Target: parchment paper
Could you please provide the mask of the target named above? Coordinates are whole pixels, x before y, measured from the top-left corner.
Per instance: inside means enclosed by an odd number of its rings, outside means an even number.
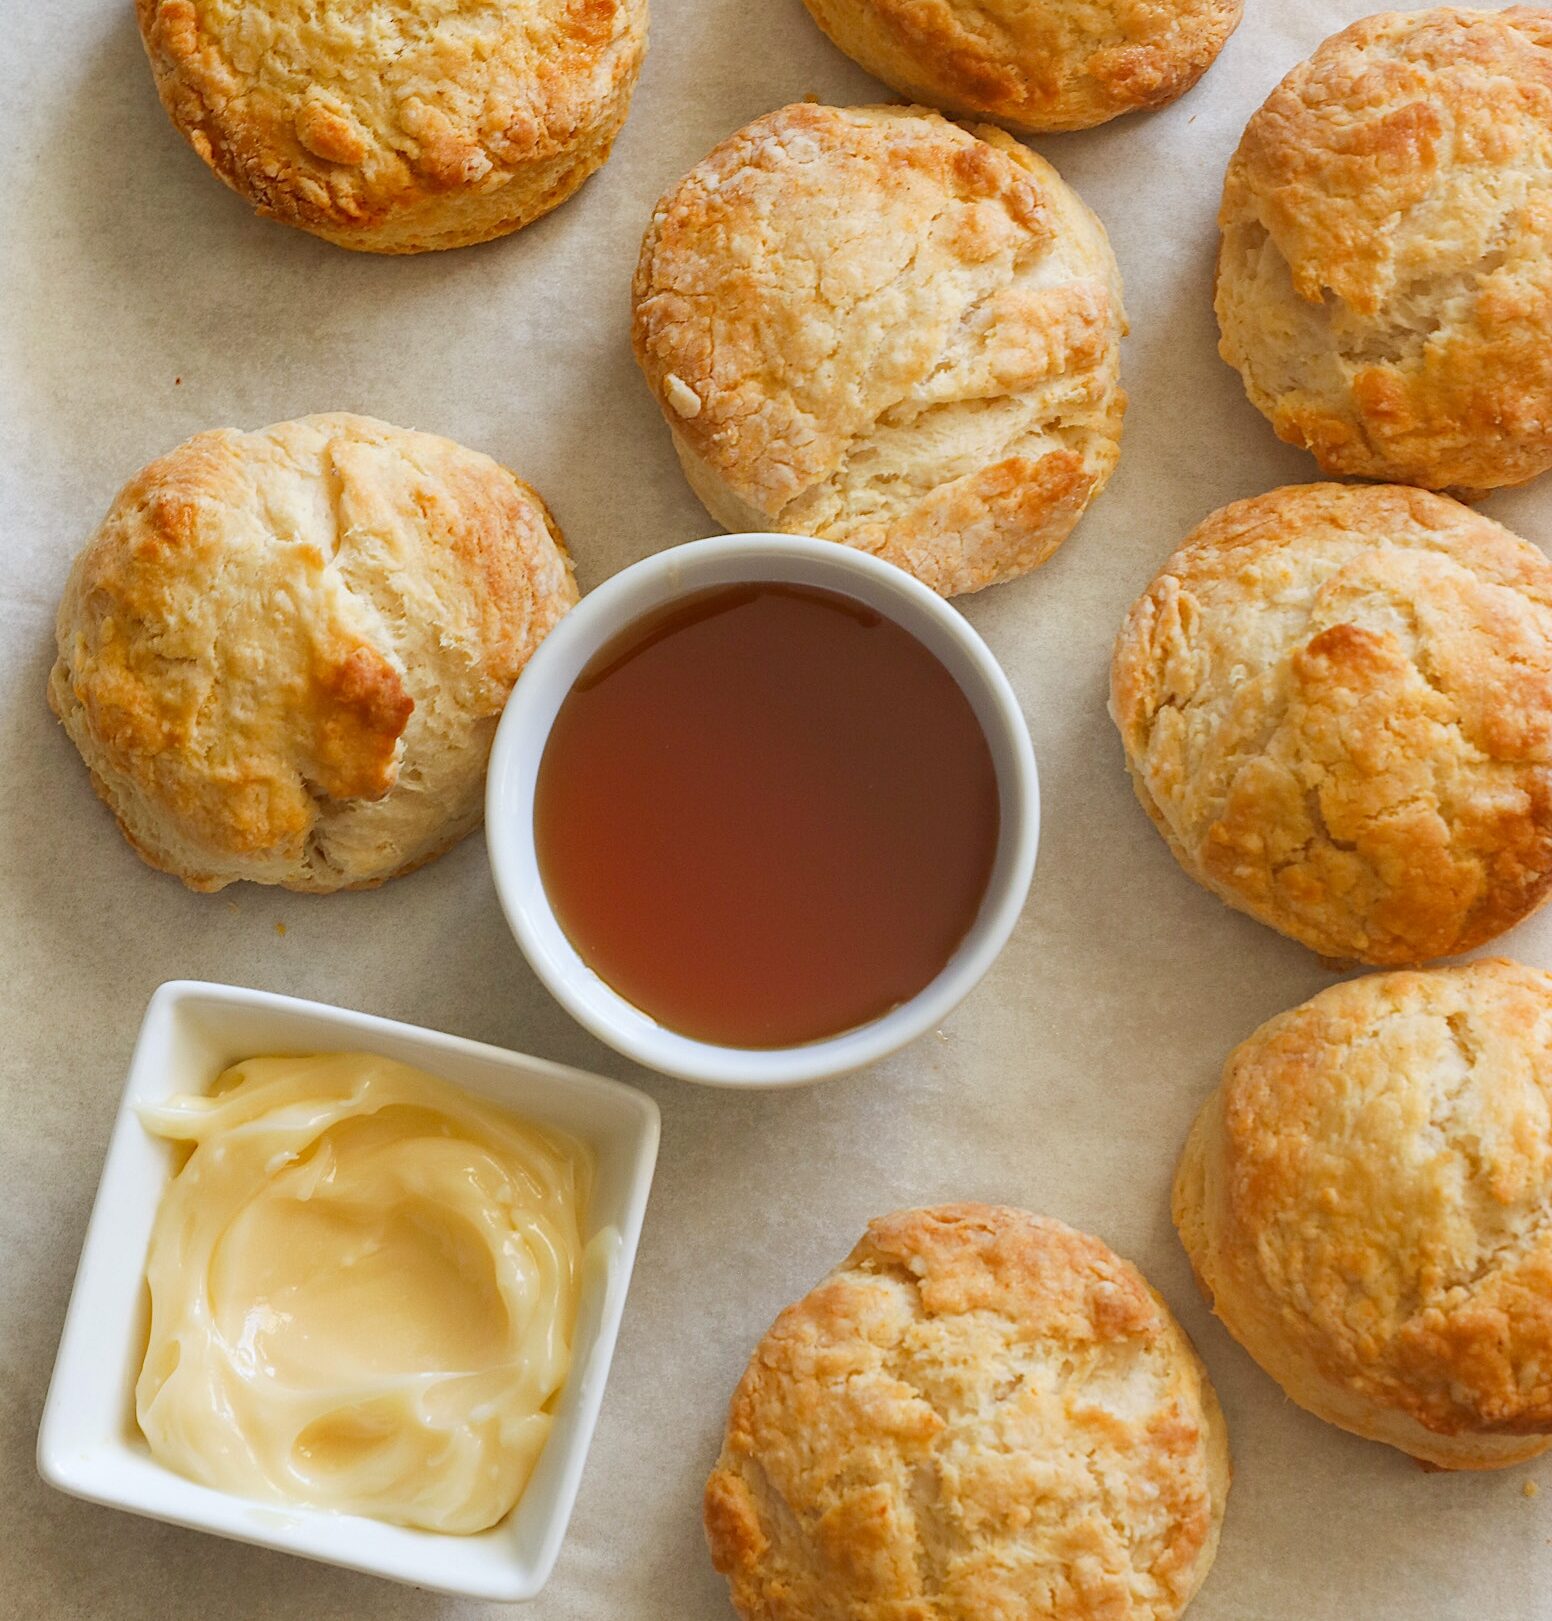
[[[1191,1621],[1527,1621],[1552,1614],[1552,1501],[1549,1465],[1479,1476],[1426,1474],[1398,1454],[1329,1429],[1287,1403],[1205,1311],[1168,1220],[1168,1180],[1189,1120],[1234,1042],[1332,978],[1307,952],[1229,911],[1182,876],[1131,797],[1104,704],[1108,649],[1124,608],[1187,529],[1217,504],[1316,474],[1311,460],[1279,445],[1216,354],[1209,286],[1221,173],[1246,119],[1284,72],[1365,3],[1260,0],[1204,83],[1168,111],[1035,143],[1098,209],[1124,268],[1133,331],[1124,360],[1132,403],[1119,473],[1071,542],[1037,575],[961,603],[1004,662],[1029,716],[1046,794],[1042,852],[1027,915],[994,971],[942,1030],[870,1073],[789,1095],[729,1095],[641,1073],[589,1038],[541,991],[500,920],[479,836],[425,871],[372,893],[310,900],[246,886],[200,898],[140,864],[117,834],[43,700],[54,606],[71,557],[127,475],[192,432],[344,407],[446,434],[496,455],[534,482],[558,512],[587,589],[642,554],[710,532],[628,353],[627,293],[641,230],[659,192],[742,122],[804,94],[844,104],[889,98],[825,42],[796,0],[654,0],[653,43],[629,123],[606,170],[542,224],[488,247],[403,260],[351,255],[256,217],[208,175],[159,110],[127,0],[8,0],[0,26],[3,639],[0,872],[0,1614],[27,1617],[469,1618],[500,1613],[81,1504],[43,1488],[33,1470],[34,1435],[110,1122],[145,1001],[159,981],[189,975],[316,997],[529,1051],[642,1084],[664,1109],[663,1152],[623,1334],[568,1544],[532,1621],[698,1621],[730,1614],[702,1544],[698,1502],[733,1383],[768,1322],[848,1249],[871,1214],[963,1196],[1024,1204],[1098,1233],[1139,1263],[1180,1314],[1211,1368],[1230,1422],[1237,1473],[1219,1557]],[[1552,476],[1485,509],[1529,536],[1552,544]],[[1552,964],[1551,914],[1502,943],[1525,961]]]

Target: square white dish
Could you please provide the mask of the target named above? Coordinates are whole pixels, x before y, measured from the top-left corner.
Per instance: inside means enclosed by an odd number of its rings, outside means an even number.
[[[653,1100],[624,1084],[431,1030],[262,991],[176,980],[156,990],[143,1021],[90,1219],[39,1433],[37,1466],[46,1482],[72,1495],[172,1523],[441,1591],[493,1600],[520,1601],[538,1594],[554,1567],[573,1507],[617,1338],[657,1154],[660,1114]],[[148,1306],[144,1275],[151,1228],[174,1162],[171,1147],[145,1131],[136,1110],[182,1092],[204,1092],[226,1066],[255,1054],[366,1051],[411,1064],[583,1140],[596,1154],[596,1178],[584,1225],[584,1241],[606,1232],[582,1285],[571,1370],[557,1406],[555,1424],[528,1485],[513,1512],[490,1530],[468,1536],[438,1534],[309,1508],[282,1509],[228,1495],[185,1479],[155,1460],[134,1422],[133,1389],[144,1347]]]

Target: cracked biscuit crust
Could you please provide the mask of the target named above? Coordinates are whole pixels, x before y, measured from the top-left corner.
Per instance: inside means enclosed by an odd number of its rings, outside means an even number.
[[[1229,903],[1329,957],[1393,966],[1457,954],[1493,938],[1537,909],[1552,886],[1552,567],[1538,549],[1447,497],[1399,486],[1314,485],[1285,488],[1217,511],[1190,536],[1131,610],[1116,643],[1110,701],[1137,794],[1185,870]]]
[[[209,168],[262,213],[351,249],[397,254],[468,245],[513,231],[565,200],[605,159],[624,119],[645,50],[649,0],[373,0],[340,0],[322,7],[308,0],[135,0],[139,23],[163,106]]]
[[[370,886],[429,861],[479,824],[487,751],[504,701],[533,649],[578,596],[559,533],[536,492],[487,457],[442,438],[343,413],[285,422],[253,433],[207,431],[149,465],[124,487],[73,567],[60,608],[48,696],[128,840],[148,863],[208,892],[242,878],[315,893]]]
[[[1250,398],[1284,440],[1312,451],[1324,471],[1473,492],[1522,482],[1552,468],[1552,97],[1552,8],[1516,6],[1491,12],[1444,9],[1372,16],[1328,40],[1286,79],[1251,120],[1228,172],[1222,204],[1217,303],[1223,357],[1241,372]]]
[[[837,46],[865,69],[904,96],[960,115],[989,119],[1025,132],[1089,128],[1125,113],[1166,104],[1188,91],[1212,64],[1241,18],[1240,0],[906,0],[805,0],[808,10]]]
[[[1167,1308],[1136,1270],[1095,1239],[1017,1209],[967,1204],[901,1212],[874,1222],[848,1258],[810,1294],[781,1315],[755,1352],[732,1400],[723,1450],[705,1492],[705,1524],[712,1556],[744,1621],[981,1621],[990,1616],[1042,1616],[1054,1621],[1160,1621],[1180,1615],[1212,1564],[1230,1478],[1224,1421],[1203,1367]]]
[[[1185,1151],[1175,1184],[1174,1217],[1205,1293],[1230,1331],[1295,1402],[1330,1422],[1445,1468],[1491,1468],[1520,1462],[1546,1449],[1552,1434],[1552,975],[1491,958],[1458,968],[1373,975],[1334,987],[1265,1025],[1229,1057],[1220,1088],[1203,1109]]]
[[[972,591],[1038,567],[1066,537],[1116,465],[1125,399],[1117,379],[1124,318],[1119,274],[1102,226],[1048,164],[996,129],[961,127],[921,108],[834,108],[798,103],[760,119],[730,137],[660,201],[646,235],[634,283],[633,341],[638,360],[663,411],[690,483],[716,519],[731,530],[779,530],[839,540],[898,564],[944,595]]]

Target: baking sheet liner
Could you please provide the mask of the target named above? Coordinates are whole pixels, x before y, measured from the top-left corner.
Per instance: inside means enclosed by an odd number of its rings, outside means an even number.
[[[308,899],[243,886],[204,898],[143,867],[119,838],[43,699],[54,605],[71,557],[125,477],[192,432],[343,407],[449,435],[509,463],[553,504],[589,588],[638,556],[714,530],[688,490],[628,350],[628,287],[641,231],[657,195],[738,124],[806,94],[845,104],[890,98],[825,42],[796,0],[656,0],[652,47],[632,114],[610,163],[571,203],[520,235],[482,248],[398,260],[352,255],[252,216],[187,150],[159,109],[126,2],[45,0],[6,7],[0,62],[0,507],[6,521],[0,619],[0,1078],[0,1611],[27,1617],[468,1617],[501,1613],[153,1524],[52,1494],[33,1473],[33,1439],[105,1142],[141,1012],[158,982],[187,975],[300,994],[434,1026],[638,1082],[663,1105],[663,1153],[619,1351],[569,1540],[533,1621],[707,1621],[730,1613],[702,1543],[698,1503],[732,1385],[769,1320],[846,1252],[869,1216],[906,1204],[968,1197],[1020,1203],[1099,1233],[1143,1267],[1194,1335],[1225,1402],[1237,1470],[1220,1555],[1191,1621],[1529,1621],[1552,1614],[1552,1514],[1551,1465],[1478,1476],[1426,1474],[1397,1453],[1344,1436],[1291,1406],[1205,1311],[1167,1217],[1170,1171],[1193,1113],[1234,1042],[1332,979],[1308,953],[1222,907],[1182,875],[1132,799],[1104,707],[1108,649],[1124,608],[1190,526],[1219,503],[1316,475],[1306,456],[1279,445],[1216,354],[1210,283],[1220,176],[1246,119],[1286,69],[1369,5],[1249,0],[1247,20],[1202,85],[1171,109],[1036,144],[1109,226],[1127,282],[1129,416],[1119,473],[1073,538],[1044,571],[961,604],[1004,663],[1027,711],[1040,763],[1046,814],[1037,880],[1021,928],[989,977],[941,1030],[868,1074],[792,1094],[736,1096],[642,1074],[590,1039],[541,991],[503,926],[478,836],[423,872],[372,893]],[[1529,538],[1552,544],[1552,478],[1484,505]],[[1551,913],[1501,942],[1524,961],[1552,965]]]

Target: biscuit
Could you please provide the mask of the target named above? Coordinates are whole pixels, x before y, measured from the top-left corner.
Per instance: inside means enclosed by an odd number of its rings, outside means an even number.
[[[1204,1291],[1227,1328],[1294,1402],[1335,1425],[1444,1468],[1481,1469],[1520,1463],[1546,1449],[1552,1436],[1552,976],[1500,958],[1455,968],[1378,974],[1335,986],[1263,1026],[1230,1056],[1219,1087],[1195,1123],[1177,1173],[1173,1216]]]
[[[432,859],[480,823],[486,759],[503,703],[529,656],[578,595],[559,533],[536,492],[487,457],[438,437],[336,413],[277,424],[254,433],[204,432],[152,463],[127,484],[74,564],[57,617],[57,655],[47,694],[127,839],[148,863],[208,892],[242,878],[314,893],[371,886]]]
[[[1552,8],[1517,6],[1491,12],[1445,9],[1371,16],[1328,40],[1287,77],[1250,122],[1228,170],[1220,219],[1222,234],[1216,301],[1223,357],[1241,372],[1249,396],[1285,441],[1310,450],[1324,471],[1471,492],[1519,483],[1552,468],[1552,108]]]
[[[1185,94],[1212,64],[1241,19],[1242,0],[1044,0],[1035,6],[1024,0],[805,0],[809,12],[835,44],[868,72],[911,100],[1029,132],[1082,129],[1140,109],[1162,106]]]
[[[1118,380],[1119,341],[1125,328],[1119,273],[1102,226],[1048,164],[996,129],[960,127],[922,108],[793,105],[761,118],[730,137],[660,201],[646,235],[634,283],[633,345],[694,491],[727,529],[803,533],[844,542],[898,564],[946,596],[975,590],[1036,568],[1066,537],[1116,465],[1124,403]]]
[[[1448,497],[1401,486],[1311,485],[1285,488],[1216,511],[1188,538],[1133,607],[1119,635],[1112,666],[1111,705],[1136,793],[1184,869],[1228,903],[1329,957],[1395,967],[1467,951],[1518,923],[1542,903],[1552,882],[1552,566],[1538,549]]]
[[[962,1203],[877,1219],[847,1259],[805,1298],[781,1314],[754,1354],[731,1402],[724,1445],[705,1492],[705,1525],[712,1556],[744,1621],[985,1621],[989,1616],[1101,1617],[1116,1621],[1160,1621],[1180,1615],[1207,1575],[1215,1553],[1231,1473],[1224,1421],[1210,1383],[1187,1338],[1139,1272],[1098,1240],[1021,1210]]]
[[[301,0],[135,0],[140,28],[163,104],[173,122],[215,174],[262,213],[352,250],[409,253],[478,243],[516,230],[565,200],[603,163],[625,118],[645,49],[649,0],[525,0],[521,5],[445,6],[426,0],[379,0],[371,6],[320,6]]]

